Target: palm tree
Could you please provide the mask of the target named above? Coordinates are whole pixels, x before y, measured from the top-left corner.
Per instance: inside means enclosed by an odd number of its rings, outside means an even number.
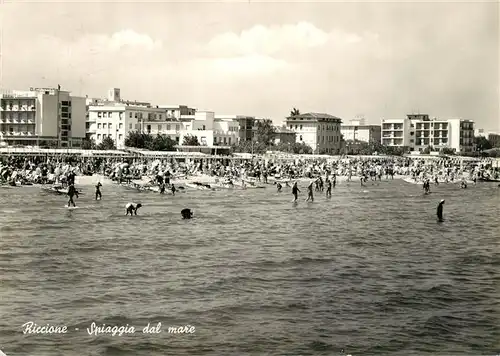
[[[300,115],[300,111],[296,108],[293,108],[290,113],[290,116],[296,116]]]

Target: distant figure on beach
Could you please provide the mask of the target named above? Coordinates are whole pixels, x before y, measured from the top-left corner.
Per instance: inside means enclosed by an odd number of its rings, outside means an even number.
[[[100,189],[100,188],[102,185],[99,181],[98,183],[95,187],[95,200],[101,200],[102,196]]]
[[[311,181],[307,189],[308,189],[308,196],[306,200],[306,202],[310,201],[312,202],[314,201],[313,194],[313,187],[314,181]]]
[[[181,211],[181,215],[183,219],[191,219],[193,217],[193,213],[190,209],[186,208],[182,210]]]
[[[295,182],[292,188],[292,193],[294,197],[294,200],[292,201],[296,202],[298,198],[298,193],[300,193],[300,190],[298,189],[297,182]]]
[[[282,189],[282,186],[280,182],[279,182],[275,185],[277,185],[277,192],[280,193]]]
[[[171,184],[171,191],[173,196],[175,196],[176,189],[174,184]]]
[[[438,221],[441,222],[443,221],[443,205],[445,204],[445,200],[443,198],[438,205],[437,209],[437,213]]]
[[[77,199],[78,197],[78,192],[74,186],[73,184],[70,184],[68,188],[68,192],[67,194],[69,198],[68,202],[68,206],[69,208],[71,203],[74,206],[72,207],[76,207],[76,205],[73,199],[73,198],[76,194]]]
[[[132,203],[128,203],[126,206],[126,216],[130,213],[131,217],[133,215],[137,215],[137,210],[142,207],[142,204],[140,203],[136,204]]]

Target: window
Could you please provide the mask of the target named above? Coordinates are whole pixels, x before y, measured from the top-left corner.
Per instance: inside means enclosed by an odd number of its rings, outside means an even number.
[[[178,135],[175,139],[178,144],[179,142],[179,138]]]
[[[215,145],[217,142],[217,137],[214,137],[214,141],[213,141]]]
[[[110,123],[108,123],[108,129],[111,129],[112,128],[112,124]]]
[[[108,134],[108,138],[111,138],[112,136],[112,134]]]
[[[119,129],[122,129],[123,127],[123,123],[119,123]]]
[[[123,118],[123,112],[120,112],[119,115],[119,119],[122,120]]]
[[[62,101],[62,105],[65,106],[69,106],[69,102],[67,101]]]
[[[299,137],[300,142],[301,141],[303,140],[303,136],[301,134]]]
[[[151,125],[147,125],[147,133],[151,133]]]
[[[227,138],[225,136],[224,138],[224,144],[228,143],[227,142]]]
[[[119,140],[122,140],[123,139],[123,135],[121,134],[119,134],[118,138],[119,136]]]
[[[206,130],[206,126],[204,124],[202,127],[202,130]]]
[[[98,123],[97,126],[98,129],[101,129],[101,123]]]
[[[129,130],[132,130],[132,126],[133,126],[131,122],[129,125]]]
[[[162,129],[162,125],[158,124],[160,125],[157,125],[157,129],[159,133]]]
[[[98,140],[101,139],[101,134],[97,134],[97,138]]]
[[[228,140],[228,144],[231,145],[231,137],[229,137]]]
[[[167,131],[170,131],[171,129],[171,125],[169,124],[167,124]]]
[[[298,127],[298,125],[295,125],[295,129],[299,128]]]
[[[97,112],[97,117],[99,118],[103,117],[102,116],[101,112]]]
[[[179,131],[180,127],[180,126],[178,123],[176,126],[176,131]]]
[[[300,125],[300,130],[304,129],[303,128],[303,125]]]
[[[132,118],[133,117],[133,113],[131,111],[129,114],[129,118]]]

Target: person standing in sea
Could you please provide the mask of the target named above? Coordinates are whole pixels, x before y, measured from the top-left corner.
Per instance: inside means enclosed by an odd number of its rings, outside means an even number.
[[[102,185],[99,181],[98,183],[95,187],[95,200],[100,200],[102,199],[102,195],[100,189],[100,188]]]
[[[444,198],[443,201],[442,199],[438,205],[437,209],[437,213],[438,221],[441,222],[443,221],[443,207],[445,203],[445,202]]]
[[[306,200],[306,202],[310,201],[312,202],[314,201],[313,194],[313,183],[315,182],[311,181],[307,189],[308,189],[308,196]]]
[[[292,201],[296,202],[298,198],[298,193],[300,193],[300,190],[298,189],[297,182],[295,182],[292,188],[292,193],[294,197],[294,200]]]
[[[76,196],[78,199],[78,192],[73,184],[70,184],[68,188],[68,192],[67,194],[69,198],[68,202],[68,206],[69,208],[71,203],[74,206],[72,207],[76,207],[76,205],[73,199],[73,196],[77,195]]]

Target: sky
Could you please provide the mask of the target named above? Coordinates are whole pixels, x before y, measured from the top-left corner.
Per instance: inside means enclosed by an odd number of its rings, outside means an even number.
[[[247,115],[269,118],[279,124],[295,106],[302,112],[322,112],[341,117],[345,123],[358,116],[364,117],[369,124],[380,124],[381,118],[401,118],[410,113],[428,113],[431,117],[472,119],[476,122],[476,128],[500,132],[499,2],[267,2],[210,2],[44,1],[0,0],[1,57],[0,88],[22,90],[31,87],[55,87],[59,84],[77,96],[104,97],[110,88],[120,88],[122,98],[159,104],[180,104],[224,114]]]

